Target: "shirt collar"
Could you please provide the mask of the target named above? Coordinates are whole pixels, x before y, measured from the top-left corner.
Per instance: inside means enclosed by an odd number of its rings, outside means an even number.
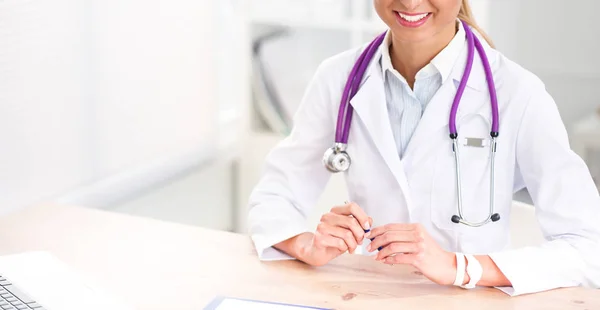
[[[431,76],[437,73],[441,74],[442,82],[443,84],[450,76],[455,63],[459,57],[466,42],[466,34],[461,22],[457,21],[458,26],[458,30],[455,36],[447,46],[437,55],[432,59],[433,60],[417,73],[417,79]],[[381,54],[381,60],[382,75],[385,82],[386,76],[386,71],[389,71],[397,77],[404,81],[406,80],[393,68],[389,51],[389,47],[391,46],[391,31],[387,31],[387,32],[382,43]]]

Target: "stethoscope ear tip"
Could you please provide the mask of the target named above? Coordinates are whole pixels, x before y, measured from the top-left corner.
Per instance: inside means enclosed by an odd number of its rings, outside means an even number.
[[[460,217],[457,215],[453,215],[451,219],[452,222],[458,224],[460,221]]]

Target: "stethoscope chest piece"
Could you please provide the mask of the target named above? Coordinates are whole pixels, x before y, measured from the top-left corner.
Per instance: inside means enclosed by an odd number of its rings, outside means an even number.
[[[323,164],[330,172],[335,173],[344,172],[348,170],[351,164],[351,160],[350,157],[346,151],[346,144],[341,143],[337,143],[332,147],[327,149],[323,157]]]

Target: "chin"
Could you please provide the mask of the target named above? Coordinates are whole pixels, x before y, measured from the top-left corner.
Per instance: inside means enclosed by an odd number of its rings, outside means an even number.
[[[406,29],[390,29],[394,34],[394,39],[401,42],[416,43],[426,41],[434,36],[432,32],[426,31],[406,31]]]

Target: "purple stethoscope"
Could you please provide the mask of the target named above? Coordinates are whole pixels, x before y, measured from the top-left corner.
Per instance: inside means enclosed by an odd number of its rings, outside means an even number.
[[[449,119],[449,135],[452,140],[452,148],[454,156],[457,187],[458,209],[458,215],[452,215],[451,222],[460,223],[473,227],[479,227],[491,222],[495,222],[500,219],[500,215],[494,212],[494,181],[496,145],[496,139],[499,134],[499,120],[497,96],[489,61],[481,43],[466,23],[461,21],[465,30],[468,49],[467,63],[453,102]],[[459,104],[462,97],[473,66],[475,48],[481,59],[485,72],[490,95],[493,119],[491,132],[490,155],[491,164],[490,183],[490,200],[488,217],[482,222],[468,222],[463,216],[460,166],[458,136],[456,125],[456,116]],[[337,120],[335,142],[334,146],[326,150],[323,159],[324,166],[331,172],[335,173],[348,171],[351,163],[351,159],[347,152],[347,146],[353,109],[349,102],[352,97],[356,94],[367,67],[385,37],[385,32],[374,39],[359,57],[350,73],[343,92]]]

